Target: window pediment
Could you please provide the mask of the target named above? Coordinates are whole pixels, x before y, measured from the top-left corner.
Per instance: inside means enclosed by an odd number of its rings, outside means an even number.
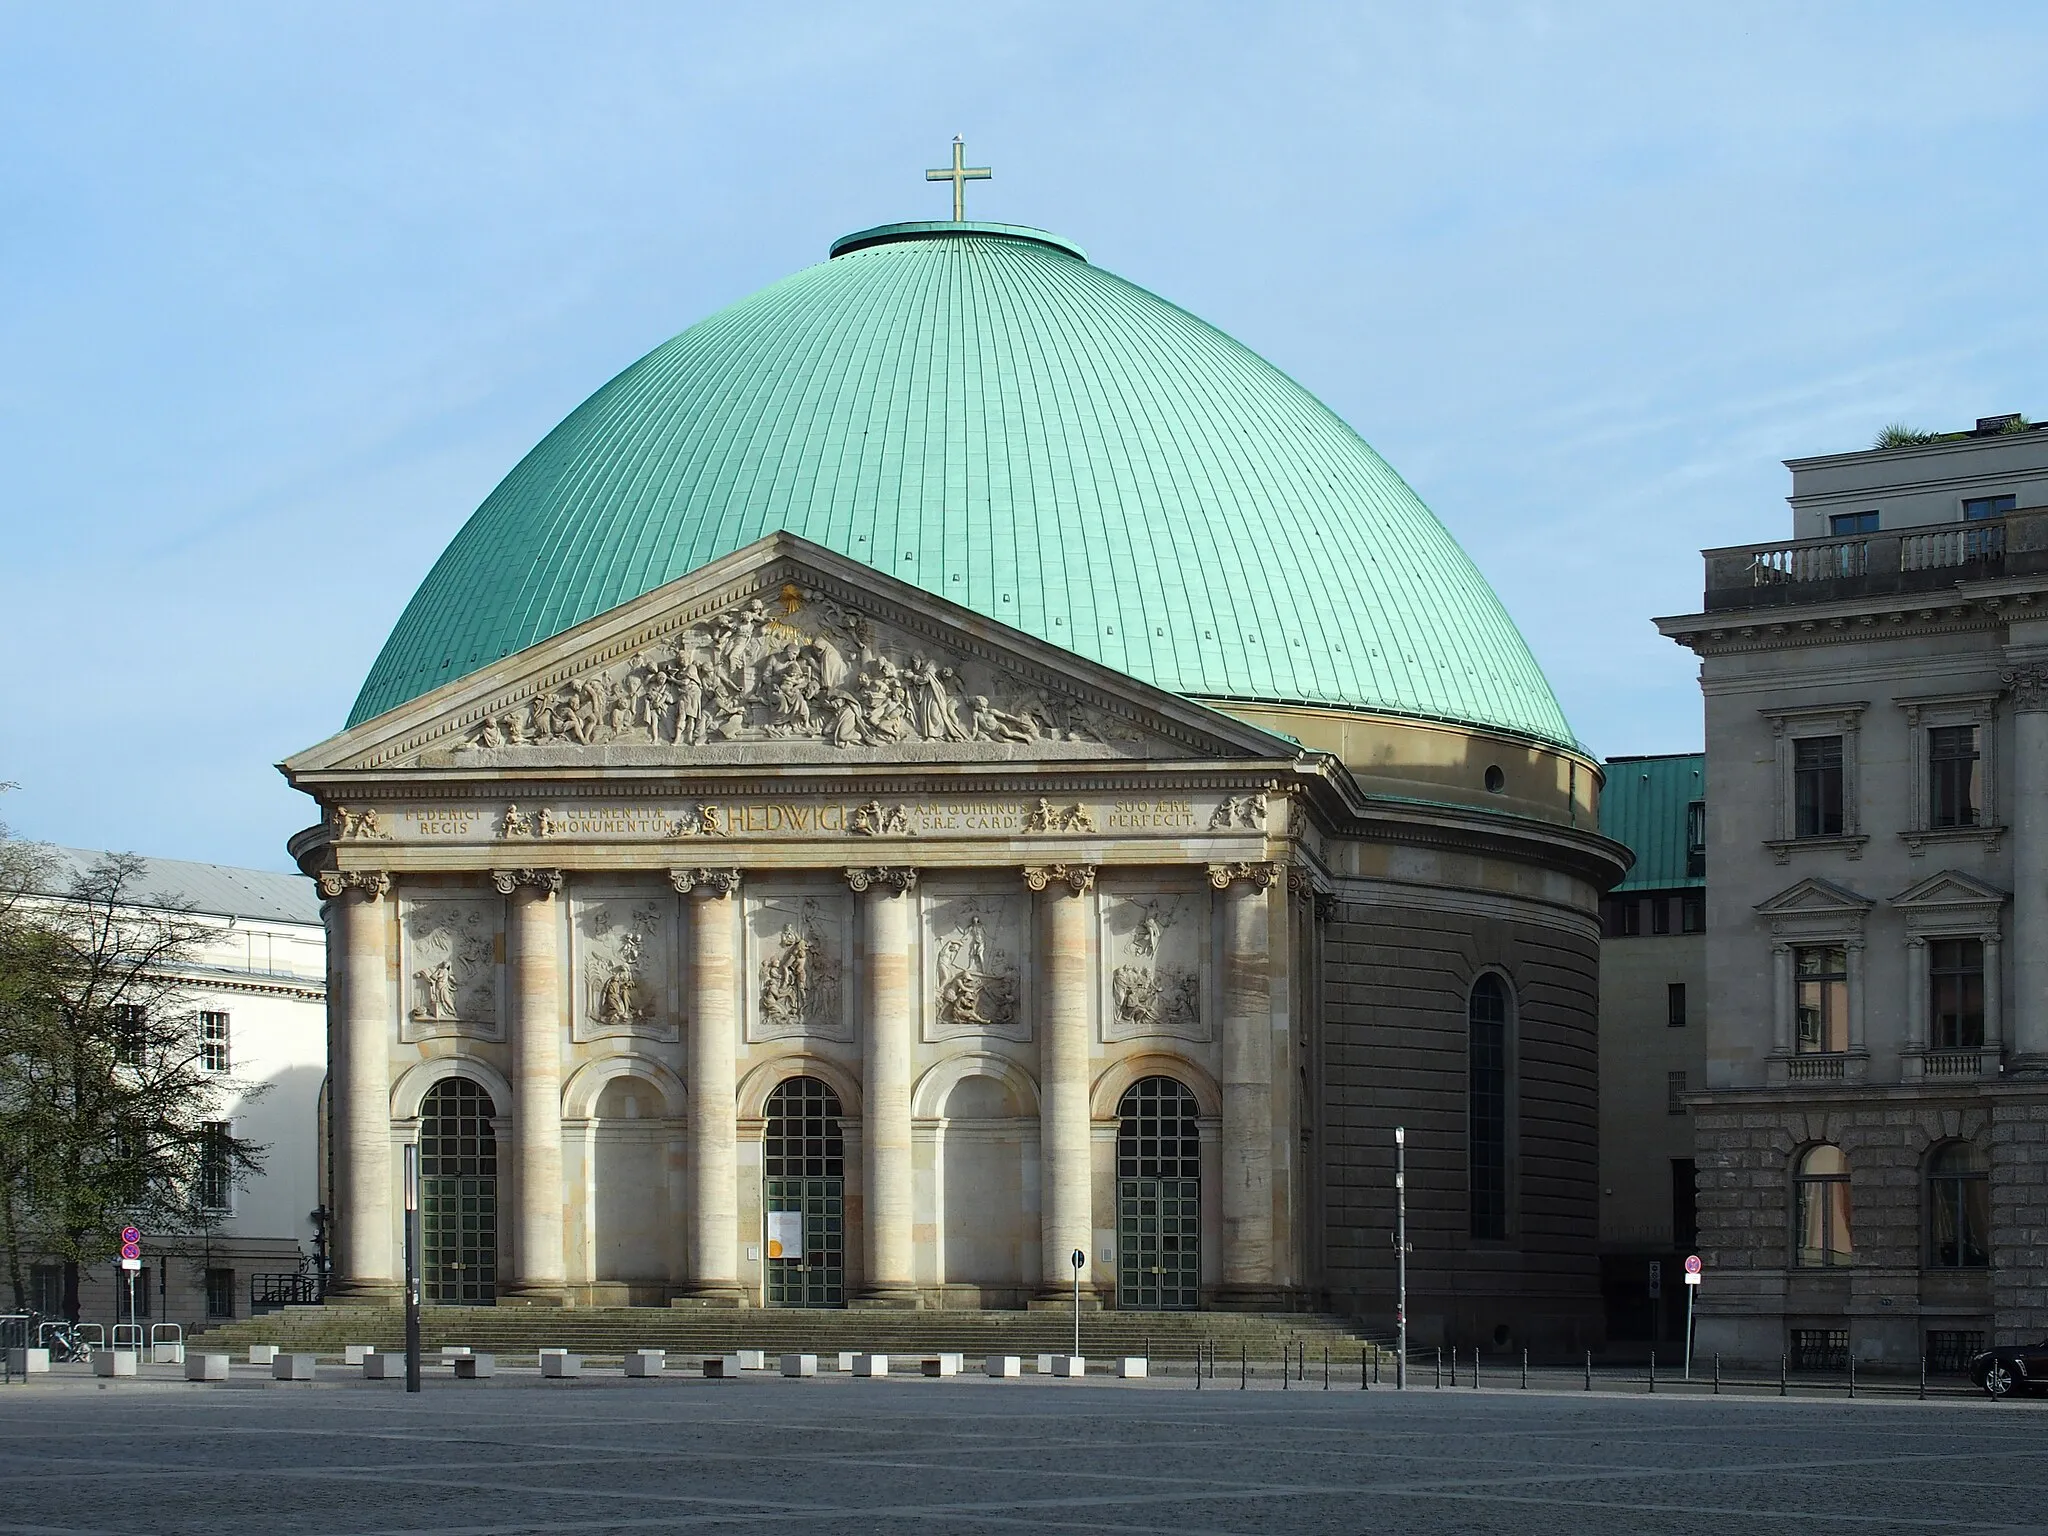
[[[1889,905],[1905,914],[1909,933],[1916,935],[1949,932],[1971,933],[1996,932],[2003,905],[2010,899],[2009,894],[1959,870],[1943,870],[1927,877],[1891,898]]]
[[[1861,934],[1865,919],[1875,902],[1824,878],[1809,876],[1757,905],[1755,910],[1769,921],[1773,936],[1790,939],[1855,937]]]

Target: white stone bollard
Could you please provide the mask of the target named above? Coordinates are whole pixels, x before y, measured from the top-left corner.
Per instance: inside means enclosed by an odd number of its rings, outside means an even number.
[[[780,1357],[780,1372],[782,1376],[793,1378],[815,1377],[818,1372],[818,1358],[816,1354],[802,1353],[798,1354],[785,1354]]]
[[[837,1371],[844,1373],[852,1373],[857,1352],[849,1351],[842,1351],[837,1354]]]
[[[1020,1356],[998,1355],[988,1356],[985,1363],[986,1375],[991,1378],[1006,1379],[1021,1377],[1022,1360]]]
[[[21,1347],[9,1349],[8,1354],[8,1368],[11,1373],[21,1375],[49,1373],[51,1367],[50,1354],[48,1348]]]
[[[184,1364],[186,1381],[197,1382],[227,1381],[230,1374],[230,1356],[225,1353],[199,1353],[187,1355]]]
[[[360,1366],[369,1355],[375,1352],[374,1346],[350,1344],[344,1346],[344,1365],[349,1366]]]
[[[400,1379],[404,1376],[406,1357],[402,1352],[373,1352],[365,1355],[361,1363],[364,1378],[372,1380]]]
[[[151,1363],[177,1365],[185,1363],[187,1357],[185,1345],[181,1342],[160,1342],[151,1344],[150,1349]]]
[[[1148,1362],[1146,1358],[1142,1357],[1123,1357],[1119,1359],[1117,1373],[1121,1379],[1143,1379],[1148,1377]]]
[[[704,1358],[702,1365],[702,1374],[707,1379],[735,1379],[739,1376],[741,1369],[739,1356],[735,1355]]]
[[[472,1349],[468,1346],[443,1346],[440,1352],[441,1359],[440,1363],[445,1366],[454,1364],[457,1359],[472,1355]]]
[[[929,1377],[945,1377],[959,1374],[960,1366],[960,1355],[943,1353],[935,1356],[925,1357],[921,1360],[921,1370],[923,1375]]]
[[[582,1360],[580,1356],[561,1350],[548,1350],[541,1353],[539,1362],[542,1378],[559,1379],[578,1377],[582,1374]]]
[[[1035,1372],[1042,1376],[1050,1376],[1053,1372],[1053,1362],[1055,1357],[1048,1353],[1041,1353],[1036,1358]]]
[[[91,1355],[92,1368],[95,1376],[107,1378],[133,1376],[137,1374],[139,1351],[124,1350],[94,1350]]]
[[[624,1374],[629,1377],[649,1377],[661,1375],[665,1369],[665,1351],[660,1349],[639,1349],[626,1353],[623,1362]]]
[[[1071,1355],[1056,1355],[1052,1357],[1053,1368],[1052,1373],[1055,1377],[1074,1378],[1086,1376],[1086,1357]]]
[[[278,1357],[279,1351],[277,1346],[266,1344],[253,1344],[249,1347],[248,1363],[257,1366],[265,1366],[273,1364]]]
[[[742,1370],[763,1371],[767,1369],[767,1359],[765,1351],[757,1349],[742,1349],[736,1353]]]
[[[495,1373],[495,1356],[490,1354],[478,1354],[467,1351],[453,1360],[454,1376],[460,1380],[475,1380],[493,1377]]]
[[[273,1379],[281,1381],[311,1381],[315,1379],[316,1357],[312,1354],[278,1354],[271,1363]]]
[[[872,1378],[888,1376],[890,1369],[890,1358],[887,1354],[867,1353],[859,1353],[854,1356],[853,1373],[856,1377],[867,1377]]]

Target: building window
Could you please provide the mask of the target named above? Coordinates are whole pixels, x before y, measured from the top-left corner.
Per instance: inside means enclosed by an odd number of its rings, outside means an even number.
[[[1929,975],[1930,1045],[1935,1050],[1980,1050],[1984,1042],[1984,945],[1979,938],[1929,940],[1927,947]]]
[[[1952,1141],[1936,1146],[1927,1162],[1928,1267],[1940,1269],[1987,1268],[1990,1209],[1988,1170],[1980,1155],[1967,1143]]]
[[[1845,1154],[1837,1146],[1822,1144],[1810,1148],[1799,1158],[1795,1179],[1794,1242],[1797,1267],[1835,1267],[1853,1263],[1850,1170]]]
[[[225,1212],[230,1209],[232,1190],[231,1126],[224,1122],[208,1122],[202,1128],[199,1162],[198,1198],[201,1209],[211,1212]]]
[[[201,1066],[205,1071],[224,1074],[230,1067],[230,1015],[223,1011],[202,1011],[199,1016]]]
[[[2016,495],[2011,493],[1984,497],[1966,498],[1961,502],[1964,520],[1976,520],[2003,516],[2016,509]]]
[[[1672,1218],[1673,1243],[1676,1247],[1689,1250],[1698,1243],[1696,1172],[1696,1160],[1689,1158],[1671,1160]]]
[[[1667,1028],[1683,1028],[1687,1025],[1686,1006],[1686,985],[1681,982],[1667,983]]]
[[[1486,973],[1473,984],[1468,1005],[1468,1075],[1469,1228],[1472,1239],[1505,1240],[1507,1233],[1508,998],[1505,984],[1497,974]]]
[[[1835,514],[1828,519],[1831,536],[1844,536],[1878,532],[1880,524],[1880,513],[1877,509],[1858,512]]]
[[[1791,1328],[1790,1368],[1795,1371],[1838,1374],[1846,1371],[1849,1363],[1849,1334],[1847,1329],[1813,1328]]]
[[[1955,1329],[1929,1329],[1926,1336],[1926,1354],[1930,1374],[1961,1375],[1966,1372],[1972,1359],[1986,1348],[1984,1331],[1978,1330]]]
[[[209,1320],[227,1320],[235,1317],[236,1290],[236,1272],[231,1268],[208,1268],[205,1272],[205,1295],[206,1315]]]
[[[1975,725],[1929,727],[1927,733],[1930,799],[1928,825],[1935,830],[1979,825],[1981,808],[1979,731]]]
[[[1677,1116],[1686,1114],[1687,1073],[1681,1070],[1667,1072],[1667,1114]]]
[[[136,1272],[135,1284],[133,1293],[135,1314],[134,1320],[148,1319],[151,1315],[151,1271],[145,1267]],[[124,1271],[119,1273],[120,1285],[119,1306],[122,1311],[126,1311],[128,1299],[127,1275]]]
[[[141,1005],[129,1004],[116,1004],[111,1011],[111,1021],[116,1061],[123,1065],[138,1066],[143,1065],[147,1038],[147,1009]]]
[[[1705,899],[1703,893],[1694,892],[1683,895],[1681,899],[1681,933],[1700,933],[1705,931]]]
[[[1686,825],[1686,874],[1688,878],[1703,878],[1706,871],[1706,828],[1705,805],[1703,800],[1695,800],[1688,803]]]
[[[64,1311],[64,1282],[62,1266],[53,1264],[34,1264],[29,1269],[29,1303],[31,1310],[48,1317],[61,1316]]]
[[[1844,825],[1843,737],[1836,735],[1802,738],[1794,742],[1795,837],[1842,836]]]
[[[1848,1003],[1847,950],[1841,947],[1811,946],[1794,950],[1796,975],[1796,1051],[1803,1054],[1847,1052],[1848,1048]]]

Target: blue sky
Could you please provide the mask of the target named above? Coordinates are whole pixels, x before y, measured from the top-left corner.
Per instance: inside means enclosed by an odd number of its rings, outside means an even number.
[[[21,782],[0,807],[18,832],[70,844],[288,869],[283,839],[312,818],[271,765],[338,729],[385,634],[442,545],[518,456],[607,377],[692,321],[822,255],[834,235],[887,220],[944,216],[946,190],[922,182],[958,131],[997,179],[969,190],[973,216],[1045,226],[1236,336],[1320,394],[1403,473],[1472,553],[1523,628],[1582,737],[1603,755],[1699,745],[1692,658],[1655,636],[1648,617],[1697,607],[1701,546],[1787,536],[1783,457],[1861,447],[1889,420],[1950,428],[2005,409],[2048,414],[2039,372],[2048,317],[2037,275],[2048,9],[2018,5],[1006,5],[0,6],[0,779]]]

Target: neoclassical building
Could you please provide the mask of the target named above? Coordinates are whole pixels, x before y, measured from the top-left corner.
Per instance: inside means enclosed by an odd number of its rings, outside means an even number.
[[[828,259],[692,327],[608,383],[510,473],[428,573],[365,683],[347,730],[283,765],[323,811],[292,851],[326,896],[334,981],[332,1095],[340,1293],[388,1296],[398,1281],[400,1147],[422,1145],[430,1298],[558,1303],[1020,1306],[1073,1285],[1115,1307],[1329,1307],[1392,1318],[1392,1126],[1409,1127],[1412,1313],[1421,1337],[1574,1341],[1597,1329],[1595,1095],[1598,899],[1627,861],[1596,829],[1599,780],[1510,619],[1448,532],[1349,427],[1243,347],[1035,229],[925,222],[847,236]]]

